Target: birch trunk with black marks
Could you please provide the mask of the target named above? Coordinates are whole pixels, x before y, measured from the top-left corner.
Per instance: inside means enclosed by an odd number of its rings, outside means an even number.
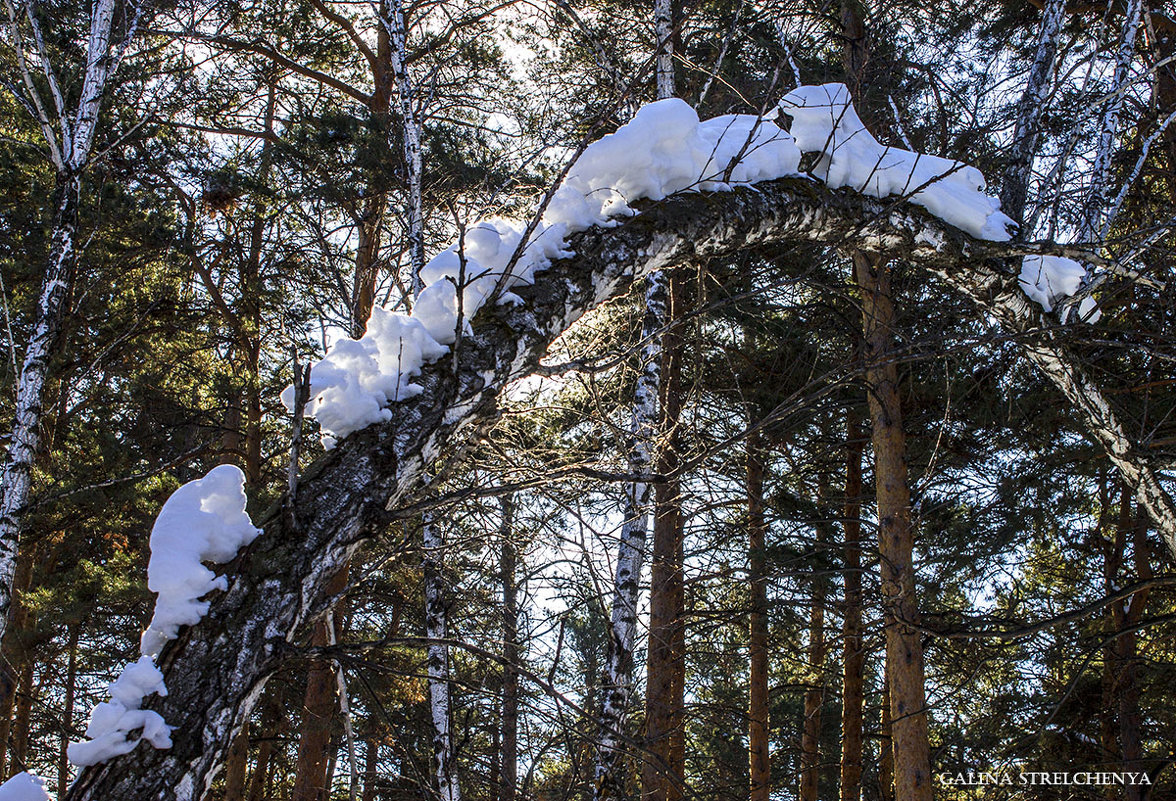
[[[634,650],[641,573],[646,547],[651,488],[647,481],[636,481],[626,487],[622,527],[616,562],[605,674],[602,689],[602,709],[599,722],[595,784],[595,799],[620,799],[628,796],[628,780],[624,773],[622,744],[633,682]],[[642,368],[637,380],[626,449],[628,473],[637,476],[647,476],[653,463],[653,450],[657,432],[657,405],[660,383],[661,351],[659,334],[666,318],[668,302],[668,277],[660,269],[648,275],[643,326]]]
[[[1003,173],[1000,199],[1002,210],[1018,224],[1022,223],[1039,133],[1041,117],[1046,108],[1046,101],[1054,73],[1058,41],[1065,15],[1066,0],[1048,0],[1044,9],[1034,57],[1021,98],[1018,103],[1012,141],[1008,151],[1008,160]]]
[[[433,734],[433,758],[434,776],[441,801],[460,801],[460,791],[453,762],[450,656],[446,641],[448,637],[448,616],[443,572],[445,541],[443,529],[427,516],[423,528],[423,554],[422,559],[425,599],[425,632],[427,641],[426,667]]]
[[[882,595],[890,702],[895,791],[896,801],[932,801],[928,718],[925,697],[924,658],[920,631],[914,562],[914,531],[912,523],[906,459],[906,445],[893,342],[895,316],[887,261],[856,251],[851,254],[862,301],[863,338],[874,453],[879,550],[881,559]]]
[[[514,289],[525,302],[516,307],[493,304],[482,309],[454,356],[423,368],[420,395],[394,406],[394,419],[351,434],[302,473],[292,515],[284,512],[282,499],[254,519],[264,533],[227,568],[228,590],[212,594],[209,613],[199,626],[185,628],[160,656],[170,695],[147,702],[175,727],[172,750],[145,747],[83,771],[66,796],[67,801],[106,801],[115,797],[195,801],[221,768],[228,747],[274,671],[291,657],[310,624],[336,600],[326,589],[331,578],[367,539],[383,534],[389,524],[419,514],[416,505],[425,498],[426,465],[439,457],[456,460],[498,416],[496,401],[506,383],[533,372],[552,341],[585,312],[618,295],[647,273],[771,243],[816,242],[888,253],[933,272],[1008,326],[1074,405],[1087,429],[1108,451],[1166,539],[1176,547],[1176,511],[1149,464],[1123,432],[1110,405],[1068,352],[1061,332],[1042,329],[1044,319],[1017,290],[1017,273],[1008,260],[1017,247],[980,242],[913,207],[866,198],[849,191],[830,191],[805,179],[783,179],[729,192],[671,197],[612,228],[587,230],[568,239],[576,256],[554,262],[531,286]],[[621,583],[635,591],[637,579],[631,559]],[[626,684],[605,689],[625,702]]]
[[[71,113],[64,108],[58,78],[39,35],[25,36],[21,17],[34,25],[36,11],[29,1],[5,0],[9,24],[9,43],[21,74],[22,86],[7,85],[18,103],[35,118],[45,139],[48,155],[56,173],[48,256],[20,371],[9,447],[0,476],[0,638],[6,627],[24,513],[32,492],[32,469],[40,444],[39,429],[50,376],[50,363],[58,349],[61,330],[73,284],[78,251],[77,239],[82,176],[91,161],[101,105],[109,90],[110,80],[137,28],[142,9],[139,5],[123,7],[126,29],[119,42],[112,41],[117,0],[95,0],[90,9],[84,71],[75,109]],[[42,75],[34,77],[31,63],[40,63]]]

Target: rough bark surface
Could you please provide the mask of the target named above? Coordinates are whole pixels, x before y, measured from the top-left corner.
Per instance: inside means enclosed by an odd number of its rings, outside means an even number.
[[[423,370],[421,395],[396,406],[394,420],[354,433],[308,468],[301,479],[294,516],[283,514],[281,501],[256,520],[265,532],[229,566],[229,590],[212,596],[208,617],[167,646],[161,658],[170,694],[148,703],[176,727],[170,751],[144,748],[84,771],[66,796],[71,801],[196,799],[223,764],[227,748],[269,677],[290,654],[309,622],[331,604],[326,584],[363,541],[380,533],[388,522],[405,517],[421,499],[425,465],[440,456],[457,459],[471,440],[497,417],[496,400],[506,382],[532,372],[552,340],[588,310],[619,294],[647,272],[768,243],[792,241],[821,242],[889,253],[931,269],[1020,332],[1044,365],[1118,464],[1162,532],[1176,549],[1176,510],[1148,464],[1123,433],[1101,393],[1069,357],[1057,331],[1038,331],[1043,319],[1018,292],[1015,272],[996,260],[1016,249],[978,241],[915,208],[826,189],[805,179],[785,179],[727,193],[685,195],[660,202],[614,228],[589,230],[570,238],[577,256],[554,263],[532,286],[513,290],[526,301],[518,307],[487,305],[457,353]]]
[[[925,696],[924,658],[921,639],[913,557],[914,540],[907,472],[905,434],[899,393],[897,365],[893,359],[893,329],[895,318],[887,262],[854,251],[853,260],[862,299],[862,316],[866,363],[865,378],[869,392],[875,472],[882,599],[889,680],[895,792],[896,801],[932,801],[928,723]]]
[[[844,554],[843,658],[842,739],[840,774],[840,801],[860,801],[863,752],[863,716],[865,653],[862,632],[863,625],[861,551],[862,461],[865,443],[858,411],[851,409],[847,412],[846,429],[846,471],[843,530]]]
[[[747,494],[749,582],[751,601],[749,619],[749,696],[748,719],[749,767],[749,801],[768,801],[771,793],[768,690],[769,678],[767,585],[765,558],[767,525],[764,513],[764,449],[759,429],[753,429],[748,435],[746,447],[746,490]],[[754,426],[756,421],[749,419],[749,425]]]

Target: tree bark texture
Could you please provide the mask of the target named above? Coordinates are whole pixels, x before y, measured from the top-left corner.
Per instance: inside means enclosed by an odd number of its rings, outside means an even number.
[[[750,610],[749,619],[749,693],[748,724],[750,801],[768,801],[771,790],[771,774],[769,728],[769,665],[767,583],[765,554],[767,527],[764,511],[764,445],[755,420],[749,414],[749,425],[753,427],[748,435],[746,445],[746,481],[747,497]]]
[[[818,801],[821,759],[820,742],[823,708],[825,697],[825,663],[828,646],[825,631],[825,616],[828,593],[825,577],[818,575],[812,581],[808,651],[807,655],[809,684],[804,697],[801,744],[799,801]],[[832,520],[825,515],[828,493],[827,478],[821,475],[818,496],[819,517],[815,524],[815,549],[818,555],[833,541]]]
[[[503,666],[501,697],[501,741],[499,753],[499,772],[498,801],[515,801],[517,790],[520,657],[518,593],[516,574],[518,556],[514,537],[513,524],[514,508],[512,495],[505,495],[500,498],[502,522],[500,533],[502,545],[500,567],[503,602],[502,612]]]
[[[863,754],[863,718],[865,653],[863,639],[863,614],[861,554],[862,461],[865,442],[858,411],[851,407],[846,414],[846,473],[842,527],[844,536],[844,596],[842,642],[843,692],[842,703],[840,785],[840,801],[860,801]]]
[[[585,312],[614,297],[648,272],[774,242],[821,242],[892,254],[932,271],[1018,333],[1027,353],[1063,391],[1095,438],[1106,448],[1165,538],[1176,551],[1176,510],[1150,465],[1124,433],[1101,391],[1068,354],[1062,333],[1042,329],[1043,317],[1017,289],[1019,262],[999,261],[1019,252],[1015,246],[979,242],[914,207],[861,197],[850,191],[832,191],[805,179],[784,179],[730,192],[686,195],[646,206],[646,211],[611,228],[588,230],[569,238],[576,256],[556,262],[531,286],[514,289],[526,302],[516,307],[487,304],[455,355],[425,368],[419,380],[423,393],[394,407],[394,420],[353,433],[303,472],[293,515],[284,514],[281,500],[255,520],[265,532],[228,567],[229,590],[213,595],[208,616],[166,647],[160,661],[170,695],[148,701],[174,727],[172,750],[144,748],[84,771],[66,796],[71,801],[106,799],[196,799],[223,763],[226,749],[273,672],[287,659],[308,625],[332,603],[328,582],[365,540],[378,535],[390,523],[418,513],[427,463],[437,458],[456,459],[497,416],[496,400],[506,382],[532,372],[552,341]]]
[[[879,547],[881,559],[882,595],[889,680],[896,801],[932,801],[928,723],[925,699],[923,651],[920,632],[915,628],[919,619],[913,558],[914,538],[907,480],[906,445],[893,344],[895,317],[887,262],[856,251],[852,257],[862,298],[864,342],[875,467]]]
[[[681,643],[683,620],[683,523],[680,498],[681,486],[679,479],[673,478],[657,484],[654,491],[653,542],[651,557],[650,612],[646,690],[646,758],[643,764],[642,797],[653,801],[676,801],[680,800],[684,765],[679,763],[677,743],[682,741],[683,725],[684,656]],[[676,272],[669,277],[668,327],[661,341],[660,422],[657,473],[672,476],[679,466],[676,432],[682,405],[681,367],[682,339],[674,324],[681,317],[684,297],[683,276]]]

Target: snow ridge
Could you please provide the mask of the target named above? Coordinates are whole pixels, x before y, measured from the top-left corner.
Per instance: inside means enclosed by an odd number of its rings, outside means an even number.
[[[435,256],[421,270],[422,291],[411,314],[376,308],[361,339],[342,339],[312,368],[310,399],[301,412],[318,419],[326,448],[356,430],[393,417],[387,405],[417,395],[422,388],[411,383],[424,365],[442,357],[479,309],[493,297],[500,303],[519,303],[510,288],[531,282],[553,259],[571,256],[565,241],[570,234],[595,226],[616,226],[618,218],[635,214],[632,204],[640,199],[659,200],[682,191],[719,191],[798,174],[801,152],[821,153],[814,174],[832,188],[847,186],[876,197],[905,196],[947,222],[983,239],[1008,241],[1017,225],[999,210],[1000,201],[985,194],[985,179],[979,170],[962,163],[883,146],[864,127],[853,108],[847,88],[841,84],[801,87],[789,93],[770,116],[783,112],[793,119],[790,133],[771,118],[752,115],[724,115],[701,122],[692,106],[679,99],[665,99],[643,106],[629,123],[589,145],[570,168],[524,246],[525,224],[495,217],[468,227],[457,241]],[[293,410],[293,386],[281,393],[286,408]]]
[[[159,749],[171,748],[171,728],[157,712],[140,709],[144,699],[153,694],[167,696],[163,676],[154,662],[167,641],[177,637],[180,626],[197,624],[208,610],[209,602],[199,600],[213,590],[227,590],[226,578],[217,576],[202,563],[226,563],[260,534],[245,512],[244,473],[234,465],[223,465],[213,468],[205,477],[186,483],[172,493],[158,514],[150,538],[151,555],[148,566],[148,588],[158,594],[153,619],[141,638],[141,658],[127,666],[108,688],[110,700],[95,705],[86,730],[87,741],[71,743],[66,752],[71,763],[84,768],[132,751],[142,739]]]
[[[44,786],[44,779],[27,772],[22,772],[14,775],[0,786],[0,801],[52,801]]]

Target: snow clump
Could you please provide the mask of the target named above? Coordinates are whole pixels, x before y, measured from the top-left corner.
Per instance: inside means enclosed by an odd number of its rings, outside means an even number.
[[[132,751],[142,739],[159,749],[171,748],[170,727],[158,713],[140,708],[145,698],[153,694],[167,696],[163,676],[154,662],[167,641],[177,637],[180,626],[197,624],[208,610],[209,602],[199,600],[213,590],[227,590],[227,579],[215,575],[203,562],[224,563],[234,558],[240,548],[252,542],[260,534],[245,511],[244,474],[235,465],[216,466],[203,478],[183,484],[164,503],[151,532],[147,587],[158,594],[151,624],[141,637],[141,659],[126,666],[108,689],[110,700],[94,706],[86,731],[87,741],[71,743],[66,752],[71,763],[84,768]]]
[[[388,405],[419,394],[421,387],[411,383],[423,366],[443,356],[482,306],[494,297],[501,303],[519,303],[511,288],[533,283],[535,275],[556,259],[574,256],[566,247],[566,236],[591,227],[616,225],[615,218],[635,214],[630,204],[642,199],[659,200],[685,190],[718,190],[796,174],[801,154],[791,136],[772,121],[752,115],[724,115],[701,123],[694,109],[680,99],[666,99],[644,106],[627,125],[589,145],[574,163],[522,247],[526,224],[494,217],[468,227],[459,240],[433,257],[421,270],[423,289],[409,314],[374,308],[364,337],[340,340],[311,370],[310,398],[302,413],[318,419],[326,448],[356,430],[392,418]],[[282,402],[292,411],[295,391],[289,386],[282,394]]]
[[[27,772],[22,772],[14,775],[0,786],[0,801],[51,801],[51,797],[45,789],[43,779]]]
[[[1008,241],[1016,229],[1016,223],[999,210],[1000,200],[985,194],[986,180],[979,170],[960,162],[881,145],[864,126],[851,103],[849,90],[844,84],[832,83],[819,86],[802,86],[788,93],[778,107],[792,118],[791,132],[802,151],[821,153],[813,173],[831,188],[849,187],[873,197],[909,196],[910,201],[925,208],[936,216],[980,239]]]
[[[1028,255],[1023,258],[1019,281],[1023,290],[1028,297],[1039,304],[1046,313],[1051,312],[1058,302],[1077,293],[1083,284],[1087,269],[1079,262],[1063,257],[1035,255]],[[1079,303],[1078,314],[1079,319],[1093,323],[1102,316],[1093,297],[1087,296]]]

